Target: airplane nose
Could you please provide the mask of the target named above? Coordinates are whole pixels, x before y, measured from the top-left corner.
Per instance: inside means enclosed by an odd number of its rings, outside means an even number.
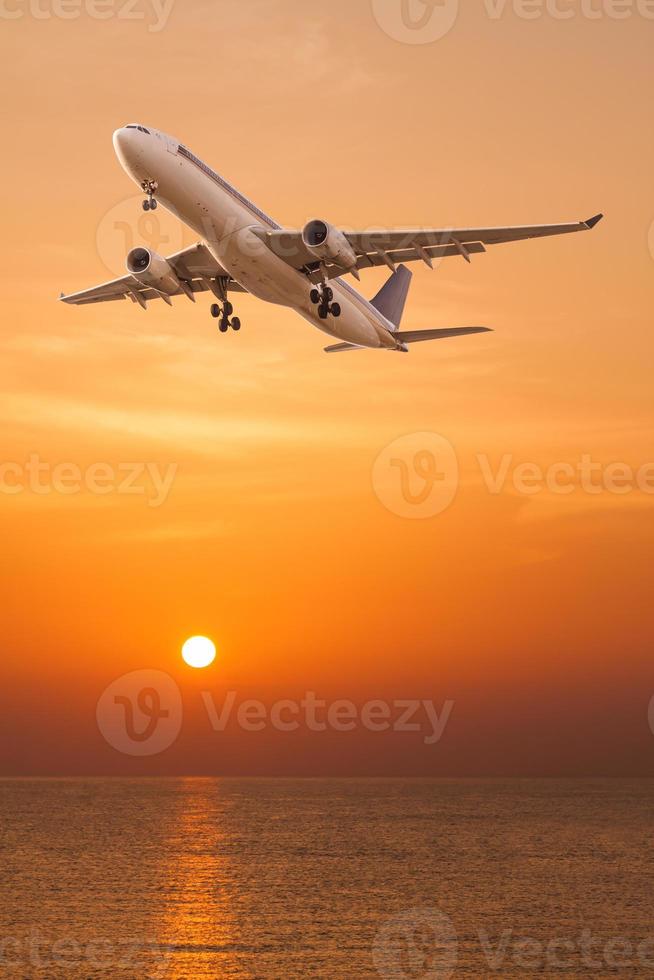
[[[116,130],[113,134],[113,143],[115,151],[119,156],[124,153],[127,146],[129,135],[125,127],[123,127]]]
[[[130,176],[135,176],[135,171],[139,166],[142,160],[143,151],[143,147],[139,144],[138,135],[134,129],[130,127],[122,127],[114,132],[113,137],[113,144],[116,155],[121,165]]]

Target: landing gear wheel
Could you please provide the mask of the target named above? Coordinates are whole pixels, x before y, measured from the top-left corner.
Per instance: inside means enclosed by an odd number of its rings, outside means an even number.
[[[211,311],[211,315],[214,319],[220,317],[222,311],[217,303],[212,304],[210,309]]]
[[[233,306],[229,301],[226,301],[224,305],[224,312],[227,317],[231,317],[234,311]]]
[[[340,317],[341,313],[341,307],[339,303],[333,303],[331,307],[331,311],[332,315],[336,318]]]
[[[241,323],[240,318],[236,317],[234,317],[231,322],[232,329],[235,331],[239,331],[241,328]]]
[[[223,316],[219,324],[219,328],[220,332],[224,333],[228,331],[229,326],[229,322],[228,318]]]
[[[143,191],[147,198],[143,203],[143,211],[156,210],[158,205],[154,196],[158,188],[158,181],[151,179],[143,181],[141,185]]]
[[[318,306],[318,312],[321,319],[326,319],[329,314],[334,312],[334,316],[338,317],[342,311],[338,302],[332,306],[332,302],[334,295],[332,288],[328,286],[323,282],[318,288],[313,288],[310,293],[310,298],[312,303]]]

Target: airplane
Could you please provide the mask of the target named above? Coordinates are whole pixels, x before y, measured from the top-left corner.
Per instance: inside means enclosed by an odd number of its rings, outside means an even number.
[[[145,309],[150,301],[161,300],[172,307],[172,297],[182,295],[194,303],[197,293],[208,292],[214,297],[210,314],[219,320],[219,331],[242,328],[228,295],[247,292],[264,301],[292,309],[338,342],[325,348],[328,353],[365,349],[382,349],[407,353],[413,343],[485,332],[489,327],[452,327],[421,330],[400,330],[412,276],[405,263],[419,261],[433,269],[434,260],[455,255],[467,262],[491,245],[590,230],[604,217],[601,213],[585,221],[564,224],[466,229],[418,229],[352,231],[339,228],[322,219],[312,219],[300,230],[282,227],[177,140],[153,128],[132,122],[113,133],[113,144],[120,164],[144,194],[143,209],[149,212],[161,204],[203,239],[166,258],[143,246],[133,248],[126,258],[127,275],[87,290],[59,297],[64,303],[79,305],[128,299]],[[363,270],[387,265],[392,275],[372,300],[366,299],[342,277],[350,273],[359,281]]]

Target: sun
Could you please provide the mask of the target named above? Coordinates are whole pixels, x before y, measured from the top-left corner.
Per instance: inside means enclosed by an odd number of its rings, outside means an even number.
[[[214,643],[209,638],[202,636],[193,636],[186,640],[182,648],[182,657],[186,664],[194,668],[200,669],[205,668],[211,665],[215,659],[216,655],[216,648]]]

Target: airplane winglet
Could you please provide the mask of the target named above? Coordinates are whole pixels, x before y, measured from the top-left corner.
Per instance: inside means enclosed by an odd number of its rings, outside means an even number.
[[[594,228],[604,217],[604,213],[600,213],[589,219],[584,222],[584,223],[589,230]]]

